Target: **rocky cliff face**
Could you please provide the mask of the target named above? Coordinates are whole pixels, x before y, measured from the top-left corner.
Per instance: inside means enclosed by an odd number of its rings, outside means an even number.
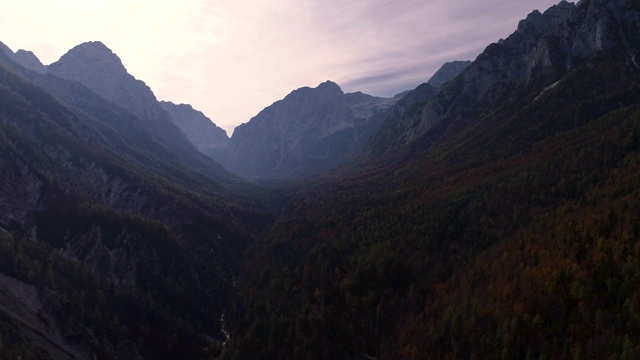
[[[189,337],[206,344],[219,335],[218,320],[231,291],[233,279],[238,270],[238,257],[250,236],[239,217],[249,205],[231,196],[233,184],[225,182],[227,172],[191,146],[181,155],[162,137],[145,126],[145,122],[128,110],[105,99],[78,82],[68,81],[52,74],[38,74],[17,65],[5,52],[0,56],[0,184],[0,240],[6,241],[0,251],[13,247],[13,242],[27,242],[40,250],[31,251],[30,256],[63,259],[69,263],[82,264],[83,270],[63,266],[52,270],[66,279],[69,274],[78,274],[89,283],[97,282],[132,297],[132,306],[145,306],[146,300],[140,301],[146,293],[156,301],[170,301],[180,286],[180,302],[172,305],[175,324],[182,322],[181,316],[203,319]],[[44,315],[75,322],[73,329],[65,325],[58,328],[66,331],[63,337],[87,351],[100,347],[121,357],[137,353],[119,347],[131,334],[97,336],[82,310],[75,312],[53,310]],[[30,270],[0,262],[0,272],[12,271],[12,275],[30,284],[36,283]],[[139,325],[133,326],[125,313],[119,313],[121,323],[129,322],[129,329],[138,329]],[[67,307],[69,302],[56,295],[53,301],[57,306]],[[141,351],[154,345],[133,345]],[[37,270],[44,270],[41,260],[26,263],[39,263]],[[111,318],[121,310],[110,309]],[[202,172],[207,165],[210,173]],[[160,108],[167,120],[169,115]]]
[[[153,119],[159,116],[157,100],[149,87],[141,81],[136,79],[127,72],[119,57],[115,54],[101,42],[87,42],[74,47],[57,61],[49,66],[48,72],[67,80],[78,82],[97,93],[104,98],[130,111],[142,119]]]
[[[640,18],[637,4],[632,1],[619,0],[613,1],[591,0],[581,2],[577,5],[563,1],[543,12],[534,11],[519,23],[517,30],[506,39],[490,45],[457,77],[445,85],[425,105],[415,104],[421,107],[419,118],[396,117],[388,119],[382,129],[395,135],[388,136],[387,143],[374,144],[377,148],[386,149],[411,143],[423,137],[430,131],[429,140],[419,147],[429,146],[443,130],[446,123],[453,121],[472,121],[468,111],[471,107],[481,107],[483,101],[488,102],[501,96],[508,97],[512,87],[518,86],[530,92],[539,93],[560,80],[565,74],[592,57],[615,51],[627,54],[630,63],[634,62],[639,46],[640,32],[637,25]],[[478,108],[472,113],[477,115],[490,110]],[[431,131],[436,124],[441,124],[443,129]]]
[[[313,89],[306,87],[294,91],[283,99],[266,108],[248,122],[237,127],[220,162],[238,174],[253,179],[274,179],[300,176],[339,162],[360,149],[377,128],[380,123],[376,116],[393,104],[398,98],[389,99],[379,98],[360,93],[345,94],[337,84],[328,81]]]
[[[431,77],[427,83],[435,88],[439,88],[457,76],[471,64],[471,61],[454,61],[452,62],[448,62],[442,65],[442,67]]]
[[[88,42],[76,46],[47,68],[47,72],[69,81],[78,82],[107,100],[129,111],[142,121],[147,130],[163,138],[173,145],[179,147],[191,146],[189,142],[179,128],[172,123],[168,115],[162,108],[150,88],[143,82],[130,75],[117,55],[100,42]]]
[[[107,111],[112,113],[97,112],[99,119],[118,129],[126,129],[127,134],[145,143],[151,142],[156,144],[152,148],[147,150],[172,162],[177,166],[188,166],[215,178],[222,182],[233,183],[242,182],[209,157],[200,152],[188,139],[178,126],[173,123],[171,117],[162,107],[151,90],[146,85],[129,74],[119,58],[101,42],[89,42],[77,46],[48,67],[46,76],[42,76],[34,80],[59,97],[91,114],[95,113],[96,101],[88,99],[92,96],[81,89],[88,88],[101,98],[110,102],[120,108],[120,111],[112,107]],[[51,77],[66,80],[61,82]]]
[[[10,48],[1,42],[0,43],[0,50],[12,61],[27,69],[37,72],[42,73],[46,72],[46,66],[42,64],[40,60],[37,58],[33,52],[21,49],[14,53]]]
[[[225,131],[214,123],[200,111],[193,109],[192,105],[184,104],[177,105],[171,102],[162,101],[161,104],[164,110],[168,112],[174,124],[178,126],[187,137],[191,143],[195,145],[200,151],[206,154],[211,154],[226,147],[229,141],[229,138]]]
[[[41,61],[37,58],[33,52],[20,49],[15,53],[13,58],[17,63],[26,68],[33,71],[37,72],[42,73],[46,72],[47,67],[41,63]]]

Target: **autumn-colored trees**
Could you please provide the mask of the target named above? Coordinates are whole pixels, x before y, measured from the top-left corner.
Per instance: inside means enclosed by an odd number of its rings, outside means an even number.
[[[534,96],[502,104],[476,123],[447,135],[423,156],[411,158],[390,172],[373,174],[369,180],[356,172],[351,179],[320,184],[311,190],[298,190],[292,197],[266,241],[250,248],[240,288],[228,311],[232,338],[224,358],[241,359],[250,355],[262,358],[295,359],[367,358],[392,359],[522,358],[531,359],[635,358],[639,356],[640,262],[640,175],[639,150],[640,118],[638,73],[606,61],[568,74],[565,83],[536,100],[546,105],[529,106]]]

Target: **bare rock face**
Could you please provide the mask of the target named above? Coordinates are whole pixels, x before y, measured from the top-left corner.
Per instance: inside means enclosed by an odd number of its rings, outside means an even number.
[[[442,65],[442,67],[431,77],[427,83],[435,88],[441,88],[445,84],[457,76],[468,67],[471,63],[471,61],[454,61],[452,62],[448,62]]]
[[[169,113],[174,124],[178,126],[187,137],[191,143],[195,145],[202,153],[209,154],[224,148],[229,143],[229,137],[225,131],[214,123],[200,111],[194,109],[191,105],[185,104],[175,104],[171,102],[161,101],[162,108]]]
[[[1,51],[7,56],[11,56],[13,55],[13,51],[6,45],[4,43],[0,42],[0,51]]]
[[[8,224],[15,223],[23,228],[28,229],[32,227],[32,214],[41,207],[40,201],[42,181],[31,171],[27,165],[18,160],[11,159],[0,155],[0,183],[4,189],[0,193],[0,224]]]
[[[151,89],[143,82],[134,78],[123,65],[121,59],[101,42],[88,42],[76,46],[47,68],[47,72],[67,80],[80,83],[105,99],[129,111],[141,120],[147,130],[163,138],[176,143],[188,143],[185,136],[171,121],[168,115],[161,107]]]
[[[392,141],[375,145],[382,148],[390,147],[392,143],[401,146],[414,142],[426,134],[435,126],[443,121],[468,121],[466,112],[481,101],[492,97],[503,96],[508,87],[517,84],[532,91],[541,91],[560,80],[568,72],[593,57],[614,51],[628,54],[630,64],[635,64],[640,47],[640,10],[636,2],[627,0],[583,0],[576,5],[563,0],[545,11],[534,11],[519,23],[517,30],[507,38],[490,45],[461,74],[442,86],[439,92],[424,105],[416,104],[421,107],[420,121],[398,118],[388,119],[383,126],[384,131],[393,132],[396,127],[395,136],[389,136]],[[397,124],[409,124],[399,128]]]
[[[129,74],[118,56],[100,42],[87,42],[73,48],[54,63],[49,66],[48,72],[64,79],[78,82],[105,98],[143,118],[153,117],[157,114],[151,113],[156,99],[149,87]]]
[[[358,151],[377,129],[381,121],[375,117],[396,102],[398,98],[387,99],[375,97],[361,93],[345,94],[337,84],[327,81],[314,88],[305,87],[295,90],[283,99],[266,108],[248,122],[237,127],[220,161],[229,169],[242,176],[252,179],[278,179],[300,177],[319,169],[335,164]]]
[[[45,73],[47,67],[41,63],[41,61],[37,58],[33,52],[25,50],[20,49],[15,53],[7,46],[4,43],[0,42],[0,52],[4,52],[4,55],[14,62],[23,67],[30,70],[40,73]]]
[[[26,68],[33,71],[41,73],[45,73],[47,68],[35,55],[33,52],[20,49],[15,53],[13,58],[17,63]]]

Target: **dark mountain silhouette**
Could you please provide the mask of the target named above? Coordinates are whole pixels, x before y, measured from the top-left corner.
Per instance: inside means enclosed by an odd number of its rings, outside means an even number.
[[[633,358],[639,356],[636,331],[640,278],[633,269],[640,265],[636,244],[639,201],[638,183],[640,147],[640,71],[636,59],[640,46],[640,6],[637,1],[591,1],[575,5],[563,2],[543,13],[534,11],[509,38],[489,46],[466,70],[438,90],[423,84],[398,102],[367,148],[367,158],[287,194],[288,198],[269,238],[252,248],[244,266],[244,280],[227,315],[232,336],[224,358],[353,358],[406,359],[487,358]]]
[[[443,70],[432,82],[387,100],[360,93],[346,94],[333,82],[296,90],[240,127],[212,156],[238,174],[271,184],[260,187],[239,178],[202,153],[216,131],[199,140],[192,135],[216,127],[192,108],[158,103],[150,89],[127,73],[117,56],[100,43],[82,44],[40,73],[31,65],[36,57],[0,46],[0,251],[0,358],[49,359],[177,358],[200,359],[413,359],[482,358],[632,359],[640,357],[640,245],[640,66],[640,2],[633,0],[585,0],[573,5],[564,1],[544,12],[533,11],[508,38],[491,45],[461,72]],[[194,127],[175,125],[186,118],[194,121]]]
[[[241,195],[254,190],[250,185],[234,177],[190,145],[173,150],[157,133],[148,131],[144,121],[131,112],[105,99],[79,83],[24,69],[5,54],[0,56],[0,81],[3,85],[0,106],[0,178],[3,185],[0,195],[1,272],[0,303],[4,324],[10,324],[10,330],[2,331],[2,338],[14,339],[10,348],[20,348],[20,343],[56,358],[75,358],[140,356],[153,358],[185,356],[197,358],[203,346],[216,350],[223,339],[219,319],[239,270],[239,259],[243,249],[268,217],[254,202]],[[173,334],[187,340],[166,348]],[[143,329],[153,326],[164,330],[151,333]],[[134,338],[145,339],[143,343],[130,342]]]

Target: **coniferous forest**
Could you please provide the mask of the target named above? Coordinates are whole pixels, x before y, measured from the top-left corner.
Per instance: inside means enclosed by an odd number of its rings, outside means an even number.
[[[586,0],[574,5],[563,2],[543,14],[529,16],[509,38],[490,46],[470,65],[438,89],[422,85],[376,115],[377,127],[366,144],[334,166],[289,179],[250,181],[227,171],[216,160],[201,153],[170,122],[150,130],[141,115],[65,77],[28,71],[5,55],[0,58],[0,359],[627,359],[640,359],[640,68],[635,60],[640,52],[640,2],[633,0]]]

